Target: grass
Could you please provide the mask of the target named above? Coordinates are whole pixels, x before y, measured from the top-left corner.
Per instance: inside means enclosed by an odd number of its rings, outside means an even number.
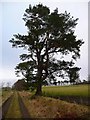
[[[13,91],[11,90],[9,90],[5,91],[7,90],[3,90],[1,91],[0,92],[0,106],[12,95]]]
[[[71,86],[49,86],[43,87],[43,95],[46,96],[56,97],[63,96],[73,96],[84,97],[88,97],[89,95],[88,91],[89,93],[88,87],[90,87],[90,85],[73,85]]]
[[[8,111],[5,117],[6,118],[21,118],[21,114],[18,100],[18,95],[16,91],[14,94],[14,96],[12,100]]]
[[[31,118],[73,118],[82,117],[88,113],[88,107],[86,106],[79,105],[72,103],[70,103],[56,99],[47,97],[36,97],[36,99],[31,99],[31,95],[32,96],[29,92],[24,92],[26,91],[18,93],[21,95],[21,96],[25,105],[27,108],[30,114]]]

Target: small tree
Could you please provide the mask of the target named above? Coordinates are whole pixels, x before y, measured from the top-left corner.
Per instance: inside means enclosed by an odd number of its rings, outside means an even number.
[[[58,85],[60,85],[61,81],[58,81]]]
[[[27,90],[27,85],[24,79],[22,79],[17,81],[16,81],[13,86],[13,89],[21,91],[23,90]]]
[[[19,35],[21,34],[14,35],[14,39],[13,37],[12,40],[9,41],[11,42],[13,47],[20,47],[25,49],[29,52],[26,54],[24,54],[20,55],[20,59],[23,61],[27,61],[22,63],[21,63],[16,67],[17,71],[22,72],[22,73],[27,80],[28,81],[35,81],[36,91],[36,95],[41,95],[42,93],[42,89],[43,81],[47,80],[45,79],[52,80],[56,80],[55,78],[56,76],[63,77],[63,79],[65,75],[65,71],[66,73],[68,68],[68,71],[74,65],[74,61],[72,60],[75,60],[80,57],[79,51],[80,53],[80,47],[83,43],[83,41],[81,40],[77,40],[75,35],[74,34],[74,29],[77,24],[77,20],[70,16],[70,12],[69,15],[65,10],[65,13],[58,13],[58,9],[56,9],[52,12],[50,14],[50,9],[46,6],[41,5],[43,4],[38,4],[38,5],[31,7],[33,6],[29,5],[29,8],[26,9],[25,12],[23,20],[25,21],[25,25],[28,29],[28,31],[27,35]],[[72,53],[71,56],[71,61],[66,61],[61,59],[57,60],[55,56],[57,54],[59,54],[61,57],[69,54]],[[23,66],[24,64],[26,67],[26,68]]]
[[[28,90],[30,86],[32,90],[34,87],[35,89],[34,79],[35,81],[34,72],[33,74],[33,69],[34,65],[32,61],[28,61],[28,62],[19,63],[16,67],[15,70],[16,68],[16,74],[18,77],[20,72],[21,72],[27,85],[27,88]],[[33,66],[33,67],[32,68],[32,66]]]
[[[74,83],[73,84],[78,81],[76,80],[79,79],[79,70],[82,68],[74,67],[72,69],[71,67],[68,71],[68,75],[70,79],[70,83]]]

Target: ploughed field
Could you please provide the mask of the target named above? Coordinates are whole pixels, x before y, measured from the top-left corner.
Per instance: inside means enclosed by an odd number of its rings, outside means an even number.
[[[74,119],[76,120],[76,118],[85,120],[89,120],[90,116],[88,115],[90,114],[89,110],[89,106],[82,104],[83,105],[75,103],[77,102],[72,103],[62,100],[49,97],[46,96],[54,95],[51,97],[61,96],[71,96],[73,95],[74,97],[76,93],[76,96],[88,97],[88,93],[87,95],[88,90],[86,86],[76,86],[64,87],[55,86],[51,87],[43,87],[43,92],[45,96],[38,96],[36,97],[32,95],[34,94],[29,91],[10,91],[12,92],[4,91],[3,93],[2,100],[4,100],[3,103],[2,108],[2,112],[3,118],[7,119],[8,118],[35,118],[33,119],[37,120],[41,118],[47,118],[47,120],[51,119],[49,118],[54,118],[54,120],[55,120],[55,118],[64,119],[68,120],[68,117],[70,120]],[[81,93],[79,87],[83,88]],[[7,92],[7,97],[5,97],[5,92]],[[77,88],[77,90],[72,90],[75,88]],[[56,94],[55,96],[55,92],[56,90]],[[68,90],[65,89],[69,88],[68,89]],[[60,92],[61,90],[61,94]],[[86,91],[86,95],[85,93]]]

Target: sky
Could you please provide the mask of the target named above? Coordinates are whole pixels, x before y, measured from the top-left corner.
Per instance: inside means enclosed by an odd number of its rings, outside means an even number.
[[[49,3],[48,0],[30,0],[26,2],[23,0],[18,0],[18,2],[13,0],[1,0],[0,5],[0,32],[1,30],[0,39],[0,77],[0,81],[9,82],[12,84],[18,79],[15,74],[15,66],[20,62],[19,57],[19,55],[24,53],[26,52],[21,49],[19,48],[20,49],[12,48],[11,42],[10,44],[9,41],[13,36],[13,35],[18,33],[22,34],[22,35],[27,33],[27,29],[23,20],[22,20],[26,7],[27,9],[30,3],[32,6],[37,4],[39,3],[43,3],[41,4],[45,5],[50,8],[51,12],[56,8],[58,8],[59,13],[64,13],[65,11],[65,10],[69,13],[70,11],[71,16],[73,16],[75,18],[79,18],[78,23],[78,24],[75,29],[75,35],[77,35],[77,39],[83,39],[84,43],[81,48],[81,55],[80,59],[76,62],[77,67],[81,67],[80,74],[80,80],[87,79],[88,73],[88,2],[87,0],[83,0],[77,1],[78,0],[72,1],[68,0],[63,2],[59,2],[59,0],[49,0]]]

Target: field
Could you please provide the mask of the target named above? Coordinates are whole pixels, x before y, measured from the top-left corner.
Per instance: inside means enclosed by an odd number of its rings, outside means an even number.
[[[90,86],[90,85],[74,85],[70,86],[47,86],[43,87],[43,94],[46,96],[56,97],[63,96],[71,96],[84,97],[88,97],[90,94],[89,95],[89,90],[88,90]]]
[[[77,85],[73,86],[49,86],[43,87],[43,96],[39,96],[33,97],[33,94],[29,91],[3,91],[3,93],[2,97],[3,101],[10,96],[11,93],[11,96],[13,92],[13,98],[12,96],[11,101],[10,103],[10,98],[8,102],[7,101],[7,105],[5,104],[2,111],[7,110],[5,114],[3,112],[3,116],[5,116],[5,118],[27,118],[27,116],[29,116],[28,118],[44,118],[48,118],[47,120],[50,118],[73,118],[71,119],[78,118],[82,118],[86,120],[90,120],[88,118],[89,111],[88,110],[89,107],[83,104],[83,105],[75,103],[71,103],[63,100],[57,99],[55,99],[55,97],[58,98],[56,97],[65,96],[63,97],[70,96],[68,97],[72,96],[76,97],[77,95],[78,99],[80,96],[84,98],[87,98],[88,96],[88,85]],[[51,98],[52,96],[53,98]],[[5,97],[6,96],[8,97]],[[9,107],[6,107],[7,106]]]

